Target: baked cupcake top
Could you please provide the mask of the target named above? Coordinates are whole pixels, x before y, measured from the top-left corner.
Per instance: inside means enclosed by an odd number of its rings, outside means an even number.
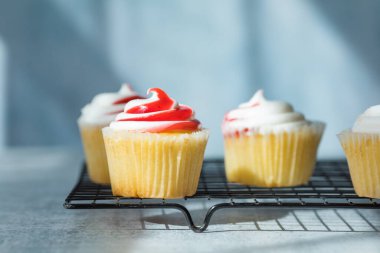
[[[132,100],[126,104],[123,112],[117,115],[115,121],[111,122],[110,127],[112,129],[119,129],[134,132],[167,133],[165,132],[193,132],[201,129],[201,125],[199,121],[194,118],[194,112],[192,108],[186,105],[180,104],[175,100],[167,95],[164,91],[158,88],[151,88],[147,90],[147,95],[151,94],[150,98]]]
[[[264,98],[263,90],[258,90],[248,102],[240,104],[238,108],[229,112],[225,115],[222,127],[223,134],[226,135],[244,132],[248,133],[255,132],[263,133],[290,130],[294,129],[309,123],[302,114],[294,111],[292,106],[289,103],[281,101],[269,101]]]
[[[376,105],[369,108],[362,114],[356,120],[352,129],[352,132],[363,133],[380,133],[380,105]]]
[[[128,102],[135,99],[139,99],[143,98],[136,93],[129,84],[122,84],[120,90],[114,93],[102,93],[95,96],[90,103],[84,106],[81,111],[81,115],[78,121],[83,123],[100,124],[109,124],[115,117],[118,113],[122,112],[125,105]]]

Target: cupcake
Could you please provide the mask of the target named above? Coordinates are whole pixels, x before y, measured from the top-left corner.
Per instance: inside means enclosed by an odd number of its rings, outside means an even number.
[[[188,106],[179,104],[162,90],[158,88],[150,88],[147,93],[152,95],[146,99],[133,100],[126,104],[124,111],[117,116],[110,126],[103,129],[103,135],[107,154],[112,191],[115,196],[148,198],[179,198],[194,195],[196,191],[203,161],[204,153],[208,138],[209,132],[202,128],[200,122],[194,118],[194,111]]]
[[[138,98],[142,98],[133,91],[129,85],[123,84],[118,93],[104,93],[96,95],[93,100],[82,109],[80,118],[78,120],[86,161],[88,173],[91,180],[96,183],[103,184],[109,184],[110,182],[105,150],[101,129],[106,126],[115,118],[118,113],[122,112],[125,104],[129,101]]]
[[[339,139],[347,158],[350,173],[354,188],[358,196],[374,198],[380,198],[380,104],[369,108],[361,115],[358,118],[354,124],[353,128],[344,131],[337,135]]]
[[[241,104],[237,109],[231,111],[226,114],[222,126],[222,130],[224,137],[226,174],[228,181],[248,185],[263,187],[287,187],[299,185],[307,183],[313,171],[315,165],[317,150],[322,135],[324,130],[324,123],[306,120],[302,114],[294,111],[291,105],[285,102],[277,101],[267,101],[264,97],[261,89],[251,99],[249,102]]]

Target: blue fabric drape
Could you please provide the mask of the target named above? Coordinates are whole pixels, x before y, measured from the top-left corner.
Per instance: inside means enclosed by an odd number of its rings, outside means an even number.
[[[144,93],[148,87],[160,86],[181,102],[192,106],[205,127],[211,128],[211,136],[207,150],[207,156],[223,156],[223,145],[220,126],[224,113],[250,98],[256,89],[263,88],[268,98],[288,101],[308,118],[327,122],[327,128],[319,153],[324,157],[343,156],[335,135],[340,131],[351,126],[358,115],[368,106],[379,103],[380,85],[380,32],[380,2],[347,0],[329,1],[266,0],[250,1],[211,0],[205,1],[136,1],[114,0],[101,1],[81,0],[21,0],[16,1],[0,1],[0,39],[6,50],[4,62],[6,91],[2,94],[7,103],[6,109],[0,104],[0,110],[6,110],[6,119],[0,123],[5,127],[7,145],[62,145],[79,146],[80,142],[76,122],[81,107],[99,92],[117,90],[122,82],[129,81],[139,92]]]

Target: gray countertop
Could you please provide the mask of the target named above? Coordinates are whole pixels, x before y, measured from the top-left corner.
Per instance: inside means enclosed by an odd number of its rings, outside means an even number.
[[[161,252],[177,251],[182,252],[227,252],[231,251],[238,252],[261,250],[268,252],[369,252],[380,252],[380,210],[356,210],[348,209],[342,210],[326,209],[322,210],[248,209],[219,211],[213,218],[207,233],[197,234],[188,229],[184,222],[182,214],[174,210],[68,210],[62,207],[63,201],[77,180],[82,160],[81,153],[59,148],[30,148],[6,150],[0,154],[0,252],[139,252],[146,250]],[[198,202],[190,206],[197,222],[204,215],[208,203]]]

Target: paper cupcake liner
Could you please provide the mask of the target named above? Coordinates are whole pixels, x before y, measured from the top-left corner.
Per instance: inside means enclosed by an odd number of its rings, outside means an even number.
[[[192,133],[176,133],[172,134],[158,133],[135,133],[119,130],[113,130],[108,127],[103,129],[103,133],[108,160],[111,181],[112,193],[117,196],[147,198],[180,198],[194,195],[197,188],[208,137],[208,130],[203,130]]]
[[[299,185],[307,183],[313,172],[315,164],[317,151],[320,140],[324,130],[324,124],[319,122],[314,122],[309,125],[300,127],[293,131],[287,131],[267,133],[263,134],[259,133],[242,133],[232,137],[227,135],[224,140],[225,144],[225,158],[226,174],[228,181],[249,185],[263,187],[285,187]]]
[[[102,128],[105,127],[101,125],[82,123],[78,123],[79,125],[83,146],[85,156],[86,160],[87,170],[91,181],[100,184],[110,184],[110,180],[109,176],[107,160],[102,133]]]
[[[350,173],[354,188],[358,196],[374,198],[380,198],[380,134],[355,133],[350,130],[346,130],[339,134],[338,137],[345,153],[347,158]]]

